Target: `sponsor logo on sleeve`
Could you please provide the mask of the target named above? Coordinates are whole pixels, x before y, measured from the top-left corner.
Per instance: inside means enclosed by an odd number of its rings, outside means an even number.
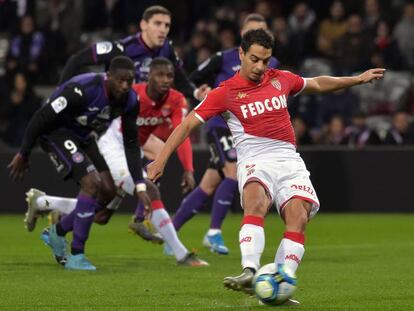
[[[74,92],[78,94],[79,96],[83,96],[83,94],[81,90],[82,89],[80,89],[77,87],[75,87],[74,90]]]
[[[77,122],[83,126],[86,126],[87,124],[87,116],[80,116],[76,118]]]
[[[61,96],[57,98],[51,103],[51,105],[52,107],[55,112],[55,113],[59,113],[64,109],[66,108],[67,104],[67,99],[65,97]]]
[[[113,47],[112,43],[107,41],[103,42],[98,42],[96,45],[96,51],[97,55],[107,54],[111,52]]]
[[[116,43],[116,47],[122,52],[124,52],[124,47],[121,43],[117,42],[119,43]]]

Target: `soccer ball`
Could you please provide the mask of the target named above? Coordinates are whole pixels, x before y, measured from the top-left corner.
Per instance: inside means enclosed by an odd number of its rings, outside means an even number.
[[[274,263],[263,265],[256,273],[253,280],[253,287],[257,298],[266,305],[279,305],[291,298],[296,288],[296,276],[283,265],[277,265]]]

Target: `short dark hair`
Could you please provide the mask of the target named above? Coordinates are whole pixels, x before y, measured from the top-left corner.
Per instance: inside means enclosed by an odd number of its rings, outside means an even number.
[[[113,73],[118,70],[121,69],[123,69],[135,71],[135,67],[133,62],[129,57],[125,56],[116,56],[111,60],[109,68],[109,72]]]
[[[266,23],[266,21],[264,17],[260,14],[256,13],[252,13],[248,15],[247,15],[243,21],[242,26],[244,27],[247,23],[252,21],[257,22],[261,22]]]
[[[253,44],[256,44],[262,46],[267,49],[272,49],[274,44],[274,40],[273,36],[268,30],[260,29],[253,29],[255,30],[250,30],[245,33],[242,38],[241,45],[242,50],[246,53]]]
[[[164,57],[157,57],[153,59],[150,64],[150,70],[157,66],[166,65],[166,66],[170,66],[174,67],[172,62],[168,59]]]
[[[171,12],[166,8],[162,6],[158,5],[154,5],[149,7],[143,12],[142,19],[148,22],[151,17],[156,14],[162,14],[167,15],[171,17]]]

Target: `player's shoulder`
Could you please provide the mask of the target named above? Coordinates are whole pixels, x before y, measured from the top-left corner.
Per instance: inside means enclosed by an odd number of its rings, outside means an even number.
[[[283,77],[288,79],[291,78],[298,76],[299,75],[288,70],[282,70],[273,68],[269,68],[266,73],[267,76],[271,78],[278,77]]]
[[[234,47],[232,48],[218,52],[219,54],[220,52],[223,57],[230,56],[238,55],[238,47]]]
[[[178,101],[177,102],[182,100],[186,98],[185,97],[184,94],[177,90],[173,88],[170,88],[169,93],[170,100],[174,101]]]
[[[147,83],[145,82],[140,82],[142,83],[137,83],[133,84],[132,88],[138,95],[141,94],[143,93],[141,92],[145,92]]]

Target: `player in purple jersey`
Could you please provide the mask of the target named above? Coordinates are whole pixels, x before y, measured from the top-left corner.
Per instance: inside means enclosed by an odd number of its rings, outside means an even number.
[[[141,32],[117,41],[98,42],[72,56],[68,61],[63,71],[61,78],[61,83],[81,72],[89,65],[104,65],[106,68],[111,60],[118,55],[125,55],[129,57],[133,60],[135,68],[135,82],[147,81],[150,63],[155,58],[161,56],[171,60],[175,68],[175,84],[179,90],[183,92],[186,96],[193,96],[197,99],[203,99],[210,88],[205,84],[196,89],[194,84],[190,83],[183,70],[181,61],[177,56],[171,42],[167,37],[171,24],[171,12],[162,6],[151,6],[146,9],[143,14],[140,23]],[[31,232],[34,228],[37,215],[30,215],[30,208],[31,202],[35,201],[37,196],[42,195],[42,192],[32,188],[27,194],[26,199],[28,203],[28,211],[25,217],[26,228]],[[99,223],[104,223],[111,215],[120,203],[120,199],[117,203],[111,204],[110,208],[100,210],[95,216],[95,220]],[[137,224],[141,231],[135,232],[144,238],[156,241],[160,240],[154,235],[142,224]],[[192,172],[185,175],[184,183],[192,190],[195,186],[195,181]],[[139,206],[143,219],[145,210],[142,204]],[[58,204],[66,205],[65,200]]]
[[[133,60],[135,68],[135,82],[137,83],[148,80],[149,66],[152,60],[157,57],[164,57],[170,60],[175,66],[175,84],[178,89],[188,97],[194,97],[199,100],[204,98],[208,89],[207,85],[203,85],[196,89],[194,85],[189,81],[182,67],[182,62],[176,54],[171,41],[167,38],[171,25],[171,12],[164,7],[156,5],[149,7],[144,11],[140,24],[141,31],[134,35],[115,41],[105,41],[96,43],[89,47],[82,50],[71,57],[68,61],[63,71],[60,82],[61,83],[78,74],[88,66],[95,65],[104,65],[106,68],[112,58],[119,55],[124,55],[129,57]]]
[[[207,131],[207,138],[211,155],[209,165],[198,187],[193,190],[182,202],[180,207],[176,213],[173,222],[177,231],[202,208],[210,196],[214,194],[210,227],[203,240],[203,244],[214,252],[221,254],[228,254],[228,249],[225,245],[222,237],[221,228],[226,214],[233,201],[237,189],[236,164],[236,152],[233,146],[233,139],[231,133],[224,120],[220,115],[209,120],[206,127]],[[217,54],[200,65],[198,69],[190,75],[190,80],[197,85],[203,83],[215,76],[213,87],[217,87],[222,82],[232,77],[240,68],[239,48],[235,47],[229,50],[218,52]],[[252,29],[267,28],[266,20],[260,14],[250,14],[245,18],[241,31],[241,35]],[[268,67],[276,68],[279,62],[272,56]]]
[[[151,203],[146,191],[146,186],[142,173],[142,166],[138,142],[136,121],[139,110],[136,93],[131,89],[134,78],[134,64],[128,57],[118,56],[111,61],[108,74],[85,74],[74,77],[57,88],[43,107],[38,110],[27,127],[20,151],[14,157],[9,166],[12,179],[20,179],[29,167],[29,158],[31,151],[37,140],[50,157],[58,172],[64,179],[72,178],[81,186],[75,209],[55,225],[50,226],[47,243],[59,263],[65,264],[65,269],[84,270],[97,270],[84,256],[85,244],[94,218],[95,212],[113,200],[117,191],[108,167],[98,148],[95,137],[107,129],[113,119],[121,116],[123,127],[123,139],[128,168],[136,186],[135,192],[139,199],[149,208]],[[72,230],[73,238],[71,245],[71,255],[67,257],[65,235]]]

